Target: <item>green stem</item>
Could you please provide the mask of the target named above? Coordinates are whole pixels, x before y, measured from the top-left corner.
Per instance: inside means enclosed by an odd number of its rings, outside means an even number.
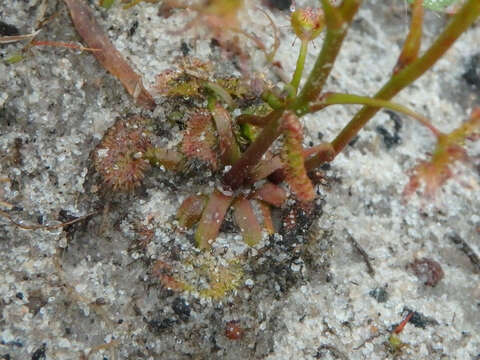
[[[202,84],[210,90],[219,98],[225,102],[229,106],[233,106],[234,102],[231,96],[230,95],[224,88],[217,84],[212,82],[206,81]]]
[[[438,59],[442,57],[463,32],[467,30],[480,14],[480,0],[468,0],[452,19],[446,28],[440,35],[426,52],[419,58],[404,68],[391,78],[375,96],[376,99],[388,100],[417,79],[433,66]],[[357,134],[360,130],[379,110],[377,107],[365,106],[357,113],[347,125],[333,141],[332,144],[337,155]]]
[[[262,100],[264,100],[271,108],[275,110],[283,108],[284,106],[283,100],[278,96],[268,89],[267,91],[262,94]]]
[[[299,55],[297,60],[296,67],[292,80],[290,84],[294,88],[295,96],[297,93],[298,89],[302,76],[304,68],[306,57],[308,50],[308,41],[306,40],[302,40]]]
[[[427,118],[417,113],[402,105],[385,100],[350,94],[330,93],[325,96],[317,105],[312,105],[310,109],[314,113],[318,107],[320,109],[328,105],[347,104],[359,104],[379,108],[384,108],[399,112],[409,116],[415,119],[430,130],[437,137],[442,133],[436,128],[435,128]]]
[[[269,121],[257,138],[247,149],[242,155],[241,157],[223,177],[223,183],[228,186],[233,190],[237,189],[245,183],[250,172],[253,167],[258,164],[262,157],[272,144],[281,134],[281,117],[284,112],[283,108],[271,112],[269,116]]]
[[[308,107],[308,103],[318,98],[329,75],[340,49],[349,27],[347,24],[352,20],[360,5],[361,0],[344,0],[340,8],[333,7],[328,0],[321,0],[325,14],[326,26],[326,35],[323,43],[322,48],[301,92],[291,108],[295,110],[298,114],[302,113],[302,109]]]
[[[408,34],[394,70],[394,74],[413,61],[417,58],[420,50],[422,37],[423,20],[424,14],[423,0],[415,0],[413,5],[412,12],[412,16],[409,33]]]

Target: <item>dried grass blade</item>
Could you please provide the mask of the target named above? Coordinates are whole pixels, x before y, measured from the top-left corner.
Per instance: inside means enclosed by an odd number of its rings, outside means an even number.
[[[141,76],[135,72],[108,38],[88,7],[83,0],[63,0],[69,9],[74,26],[80,36],[91,49],[101,49],[102,51],[93,52],[93,54],[103,67],[119,80],[123,85],[129,94],[133,97],[137,104],[151,110],[155,108],[155,103],[151,95],[143,86]]]
[[[25,40],[29,40],[37,35],[40,31],[41,30],[38,30],[30,34],[21,35],[17,35],[7,36],[0,37],[0,44],[7,44],[11,43]]]

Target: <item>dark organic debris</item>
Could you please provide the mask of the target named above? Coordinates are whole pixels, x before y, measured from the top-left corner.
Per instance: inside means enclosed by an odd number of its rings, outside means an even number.
[[[29,310],[33,315],[33,316],[37,315],[41,308],[45,306],[48,302],[46,298],[42,293],[41,290],[34,290],[29,293],[28,298],[29,301],[26,305]]]
[[[436,261],[428,258],[423,258],[421,259],[416,259],[408,265],[408,268],[412,269],[417,278],[424,283],[424,285],[433,287],[437,285],[442,278],[444,277],[444,273],[442,269],[440,264]]]
[[[347,360],[349,359],[347,355],[335,347],[336,346],[330,345],[325,344],[318,347],[317,352],[314,356],[314,358],[318,359],[322,359],[324,356],[325,352],[329,352],[334,358],[342,360]]]
[[[162,333],[166,330],[170,328],[175,324],[176,324],[176,321],[169,318],[158,318],[153,320],[149,321],[145,319],[144,320],[148,325],[149,330],[153,333],[158,335]]]
[[[304,241],[314,220],[321,216],[323,212],[322,209],[324,202],[323,200],[317,200],[311,204],[307,204],[296,201],[294,204],[287,208],[282,213],[282,226],[280,234],[283,236],[283,244],[287,247],[298,245]]]
[[[463,79],[470,85],[477,88],[478,89],[480,89],[480,53],[473,56],[472,57],[468,63],[466,72],[462,75]]]
[[[369,293],[369,295],[375,299],[378,303],[383,303],[387,301],[389,296],[387,290],[386,292],[386,287],[378,287],[374,289],[372,289]]]
[[[373,277],[375,275],[375,271],[373,267],[370,262],[370,257],[366,252],[351,235],[347,233],[347,238],[354,248],[362,257],[367,267],[367,271],[369,275]]]
[[[132,37],[135,33],[138,27],[139,23],[136,19],[132,24],[128,32],[129,37]]]
[[[449,239],[455,244],[457,248],[465,254],[470,260],[470,261],[474,267],[476,272],[479,273],[480,271],[480,259],[479,257],[474,251],[457,233],[449,235]]]
[[[270,8],[272,8],[280,10],[286,10],[290,8],[292,4],[292,1],[290,0],[264,0],[265,5],[269,7]]]
[[[190,305],[182,298],[180,297],[176,297],[178,298],[175,298],[172,304],[172,308],[176,315],[178,315],[181,320],[184,321],[188,321],[190,317],[191,311]]]
[[[18,28],[13,25],[0,21],[0,36],[13,36],[18,35],[20,34]]]
[[[46,349],[46,345],[45,343],[33,353],[31,359],[34,360],[44,360],[46,359],[46,355],[45,353]]]
[[[376,129],[377,133],[382,136],[385,145],[387,149],[391,149],[393,147],[397,145],[402,141],[399,135],[402,125],[401,118],[395,112],[389,111],[385,111],[390,117],[393,122],[393,134],[389,131],[383,126],[377,126]]]
[[[183,55],[183,56],[187,56],[189,54],[191,49],[190,48],[188,44],[184,41],[182,41],[181,44],[180,49]]]
[[[409,321],[411,324],[418,328],[420,328],[424,329],[428,326],[434,326],[439,325],[438,321],[433,318],[429,317],[426,316],[419,312],[415,311],[412,310],[407,307],[404,307],[402,313],[413,313]]]

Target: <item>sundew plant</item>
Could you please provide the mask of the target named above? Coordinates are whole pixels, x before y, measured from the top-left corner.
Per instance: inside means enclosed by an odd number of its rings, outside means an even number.
[[[217,177],[215,185],[201,194],[193,194],[185,200],[178,212],[179,225],[186,228],[195,227],[195,243],[200,249],[208,250],[216,238],[226,214],[231,209],[236,223],[246,243],[253,246],[259,242],[265,232],[272,234],[278,231],[272,219],[272,209],[294,203],[293,210],[283,218],[281,228],[295,227],[297,214],[309,214],[314,210],[315,193],[310,175],[323,164],[332,161],[382,107],[406,114],[427,128],[438,141],[430,161],[419,163],[403,193],[408,197],[421,187],[425,187],[425,195],[431,198],[442,184],[452,176],[451,166],[455,161],[467,159],[463,143],[478,136],[480,113],[475,110],[463,125],[449,134],[442,133],[427,118],[389,100],[434,65],[456,40],[477,18],[480,12],[480,3],[474,0],[466,1],[455,13],[446,27],[426,51],[420,52],[424,8],[439,9],[451,5],[452,1],[413,1],[410,30],[391,76],[377,93],[370,96],[347,93],[332,93],[324,88],[354,17],[362,2],[358,0],[347,0],[334,4],[327,0],[321,0],[318,8],[298,7],[291,14],[291,28],[301,43],[294,74],[282,84],[272,86],[257,79],[215,78],[210,75],[212,64],[190,59],[182,64],[179,70],[162,73],[157,80],[157,90],[166,97],[197,97],[207,104],[205,108],[196,107],[192,110],[180,145],[173,149],[155,147],[150,139],[151,135],[147,119],[120,120],[107,134],[95,153],[95,166],[107,185],[115,190],[129,190],[139,185],[149,165],[160,166],[173,171],[187,171],[193,160],[204,163]],[[304,147],[301,118],[307,114],[314,114],[329,106],[338,104],[359,104],[364,105],[332,141],[311,147]],[[215,33],[222,25],[236,33],[241,32],[236,15],[243,5],[242,1],[212,2],[194,7],[200,17],[205,17]],[[305,58],[310,50],[319,53],[310,74],[304,74]],[[218,34],[219,42],[224,46],[229,46],[228,39],[222,34]],[[313,39],[317,41],[323,32],[320,49],[311,47]],[[269,53],[264,49],[269,60],[274,63],[274,52]],[[300,86],[303,76],[307,80]]]
[[[408,324],[432,326],[421,335],[420,329],[408,329],[409,353],[464,353],[477,351],[468,332],[473,306],[459,298],[475,293],[474,276],[460,271],[463,264],[441,241],[450,241],[479,271],[480,262],[474,248],[454,232],[479,233],[474,177],[458,176],[464,167],[477,162],[480,133],[480,107],[467,109],[478,98],[458,99],[465,109],[441,100],[446,94],[432,96],[431,103],[439,102],[431,119],[394,98],[431,69],[469,28],[477,26],[465,36],[478,35],[480,0],[396,0],[391,2],[352,0],[54,0],[18,3],[8,11],[37,12],[29,33],[23,34],[13,26],[0,36],[0,45],[16,42],[25,44],[3,58],[8,78],[0,104],[12,100],[2,113],[6,135],[1,146],[9,151],[1,160],[11,169],[0,192],[0,215],[14,226],[4,242],[5,295],[2,307],[7,326],[3,348],[27,354],[21,358],[66,358],[103,358],[106,349],[110,358],[270,358],[274,350],[285,358],[282,338],[294,341],[292,358],[319,357],[328,350],[334,358],[349,358],[342,351],[360,351],[352,357],[380,351],[383,344],[395,359],[406,347],[399,335]],[[442,213],[438,196],[446,182],[472,187],[466,191]],[[383,110],[394,122],[394,133],[377,126],[378,136],[366,125]],[[429,89],[452,84],[458,69],[446,69],[448,83],[436,72]],[[421,109],[428,90],[409,89],[408,101]],[[19,211],[38,215],[35,224],[16,220]],[[376,27],[391,14],[401,20],[391,27]],[[62,48],[49,56],[28,57],[53,46]],[[122,49],[144,70],[144,75],[137,73]],[[435,16],[442,19],[426,29],[424,19]],[[456,119],[439,118],[447,112],[463,115]],[[447,262],[448,267],[430,257],[429,251]],[[422,342],[438,338],[442,347]],[[478,85],[478,70],[471,65],[474,81]],[[366,265],[366,275],[357,261],[358,254]],[[402,134],[401,121],[412,122]],[[55,216],[58,222],[46,222],[44,216]],[[444,61],[438,68],[443,69],[456,61]],[[355,73],[371,83],[356,82]],[[445,192],[447,197],[459,189],[454,186]],[[114,43],[106,29],[119,36]],[[457,89],[447,89],[447,95],[458,95]],[[406,33],[405,40],[395,31],[401,28]],[[411,169],[398,166],[413,160]],[[374,64],[376,54],[387,55]],[[388,62],[387,69],[372,68]],[[368,253],[360,245],[368,241]],[[458,60],[466,54],[452,54]]]
[[[334,160],[379,110],[386,109],[404,114],[428,130],[437,143],[428,159],[420,162],[411,172],[410,180],[402,192],[406,201],[417,192],[431,201],[440,187],[455,174],[452,168],[455,162],[469,160],[464,145],[479,138],[480,128],[480,109],[474,109],[459,127],[448,133],[441,132],[428,118],[390,100],[432,67],[480,15],[480,2],[476,0],[460,2],[414,0],[411,5],[410,28],[390,77],[375,94],[334,93],[325,87],[353,20],[362,4],[361,0],[319,1],[317,7],[303,7],[300,2],[290,4],[290,29],[300,43],[295,69],[292,74],[285,74],[275,56],[280,40],[275,22],[268,12],[260,11],[270,23],[274,41],[269,48],[261,40],[243,29],[241,15],[247,3],[241,0],[217,0],[188,2],[172,1],[159,2],[159,13],[168,18],[173,12],[189,11],[191,19],[180,32],[201,26],[207,28],[216,44],[225,55],[236,62],[243,76],[220,76],[216,70],[217,64],[187,56],[174,62],[171,69],[157,75],[154,89],[146,90],[139,76],[114,46],[83,1],[64,0],[76,30],[86,45],[79,50],[89,51],[103,67],[119,80],[138,106],[144,109],[142,115],[126,116],[120,119],[107,131],[93,152],[92,159],[106,198],[110,199],[117,193],[130,193],[141,187],[152,168],[157,167],[171,174],[172,179],[193,178],[203,186],[201,191],[196,187],[182,202],[175,215],[174,226],[184,234],[188,234],[201,256],[183,258],[183,265],[189,264],[195,268],[197,277],[208,277],[209,287],[201,289],[184,277],[174,275],[172,264],[160,260],[153,265],[152,272],[169,289],[195,291],[206,297],[218,299],[239,284],[244,257],[221,263],[210,252],[224,225],[234,227],[248,248],[254,247],[268,237],[282,237],[286,243],[294,245],[307,233],[321,206],[314,185],[321,180],[321,166]],[[302,117],[309,114],[317,114],[330,105],[355,104],[363,106],[331,140],[315,145],[305,145]],[[174,104],[166,115],[166,121],[180,125],[182,139],[174,146],[163,146],[161,126],[148,115],[158,106],[151,92],[161,97],[164,104]],[[445,10],[455,7],[447,25],[427,48],[421,51],[424,11]],[[249,72],[249,58],[242,47],[241,39],[252,42],[263,54],[271,72],[276,72],[281,81],[272,83]],[[47,45],[73,47],[65,43],[34,40],[36,35],[31,33],[29,46]],[[140,229],[143,247],[153,238],[153,229]],[[306,55],[314,53],[316,59],[310,71],[305,73]],[[123,4],[127,8],[135,7],[140,0]],[[115,2],[101,1],[104,7],[111,7]]]

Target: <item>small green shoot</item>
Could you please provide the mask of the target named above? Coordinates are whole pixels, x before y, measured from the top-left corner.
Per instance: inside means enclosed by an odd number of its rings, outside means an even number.
[[[100,6],[106,9],[109,9],[115,2],[115,0],[100,0]]]

